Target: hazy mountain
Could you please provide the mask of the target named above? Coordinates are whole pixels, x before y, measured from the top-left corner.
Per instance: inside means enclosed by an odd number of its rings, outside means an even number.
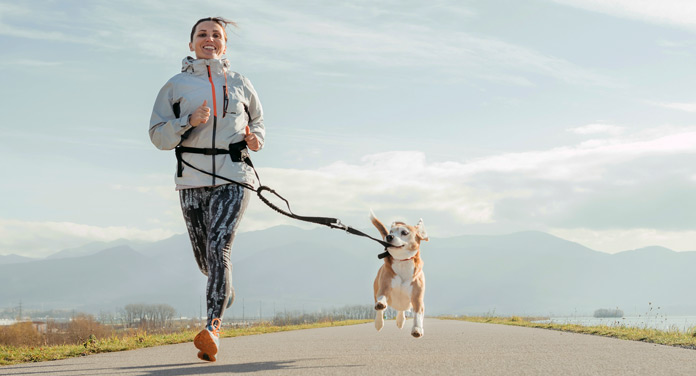
[[[11,255],[0,255],[0,265],[9,264],[13,264],[34,261],[38,259],[18,255],[14,254],[9,254]]]
[[[46,259],[54,259],[86,256],[94,254],[108,248],[126,245],[132,247],[143,243],[144,242],[132,241],[125,239],[119,239],[109,242],[94,242],[78,247],[61,250],[46,257]]]
[[[696,263],[696,252],[676,252],[660,247],[651,247],[609,255],[541,232],[523,232],[498,236],[464,236],[442,239],[434,238],[422,244],[426,278],[426,311],[431,314],[480,314],[494,311],[499,314],[590,314],[597,308],[621,308],[628,314],[646,313],[649,302],[670,314],[696,313],[696,304],[689,301],[690,287],[696,285],[696,275],[689,272]],[[136,251],[130,246],[112,247],[88,256],[43,260],[0,266],[0,304],[5,307],[21,300],[26,308],[42,304],[47,308],[69,308],[97,312],[101,309],[118,309],[129,303],[168,303],[185,316],[198,315],[202,310],[205,280],[195,263],[187,235],[177,235],[162,241],[141,246]],[[372,304],[372,282],[381,263],[376,256],[382,251],[378,244],[367,239],[324,228],[309,230],[283,226],[266,230],[240,234],[235,241],[232,256],[234,267],[233,278],[238,300],[226,316],[256,316],[261,308],[267,316],[274,310],[312,310],[354,304]]]

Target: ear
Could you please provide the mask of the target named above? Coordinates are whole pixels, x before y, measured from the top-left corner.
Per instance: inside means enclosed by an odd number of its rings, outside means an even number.
[[[189,45],[190,51],[194,51],[194,48],[192,42],[190,42]]]
[[[429,240],[428,236],[424,223],[422,219],[420,219],[418,223],[415,227],[417,231],[417,235],[420,239],[424,241],[428,241]]]
[[[388,234],[388,232],[386,228],[382,222],[378,220],[372,210],[370,210],[370,219],[372,223],[378,230],[383,238],[384,240]]]

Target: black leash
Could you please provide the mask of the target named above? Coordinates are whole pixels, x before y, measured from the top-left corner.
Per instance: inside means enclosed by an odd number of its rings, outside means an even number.
[[[274,190],[266,186],[261,185],[256,191],[259,198],[269,207],[279,213],[294,219],[307,222],[323,225],[335,229],[341,229],[351,234],[369,238],[379,243],[385,247],[385,251],[377,256],[380,260],[390,255],[386,250],[386,249],[392,245],[390,244],[367,234],[350,226],[343,224],[338,218],[322,217],[310,217],[297,215],[292,212],[289,202]],[[267,191],[284,201],[288,209],[288,211],[283,210],[272,203],[266,198],[261,193]]]
[[[194,148],[179,146],[175,149],[178,164],[177,169],[177,175],[181,176],[183,165],[208,175],[243,187],[252,191],[256,192],[259,199],[272,209],[277,212],[293,219],[325,226],[335,229],[340,229],[352,234],[368,238],[377,242],[385,247],[385,251],[379,254],[377,258],[382,259],[390,255],[386,250],[391,244],[371,236],[350,226],[343,224],[339,219],[329,217],[303,216],[295,214],[291,209],[288,200],[269,187],[261,184],[260,178],[250,158],[245,141],[240,142],[229,145],[229,150],[221,149]],[[208,155],[229,154],[233,161],[238,162],[244,162],[253,169],[260,186],[256,188],[249,184],[239,182],[204,170],[196,167],[184,160],[181,155],[183,153],[192,153]],[[282,209],[271,202],[261,194],[266,190],[286,203],[287,211]]]

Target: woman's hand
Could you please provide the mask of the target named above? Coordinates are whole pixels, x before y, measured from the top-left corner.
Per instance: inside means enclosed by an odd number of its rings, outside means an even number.
[[[198,125],[206,123],[209,119],[210,115],[210,109],[207,105],[207,100],[205,100],[202,105],[197,108],[189,117],[189,124],[194,127],[198,126]]]
[[[256,135],[250,132],[250,130],[249,126],[246,126],[245,133],[245,140],[249,149],[253,151],[258,151],[260,148],[260,144],[258,139]]]

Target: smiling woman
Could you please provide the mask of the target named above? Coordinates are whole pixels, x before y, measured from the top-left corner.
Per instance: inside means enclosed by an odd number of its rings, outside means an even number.
[[[237,26],[235,22],[219,17],[211,17],[201,19],[192,27],[189,46],[191,51],[195,52],[196,58],[203,59],[218,58],[226,52],[226,47],[227,37],[225,29],[227,25]]]
[[[247,188],[256,185],[253,169],[240,157],[249,150],[256,151],[262,149],[265,133],[262,108],[255,90],[247,78],[229,69],[231,63],[221,56],[226,52],[226,26],[236,24],[221,17],[209,17],[198,20],[192,28],[189,47],[196,56],[184,58],[181,73],[170,79],[160,91],[153,108],[149,131],[152,143],[160,150],[176,150],[177,167],[175,179],[181,206],[196,260],[201,271],[207,278],[207,325],[196,337],[194,343],[199,350],[198,358],[215,362],[219,343],[219,331],[225,310],[231,306],[235,296],[231,281],[232,266],[230,260],[231,250],[235,235],[250,198]]]

